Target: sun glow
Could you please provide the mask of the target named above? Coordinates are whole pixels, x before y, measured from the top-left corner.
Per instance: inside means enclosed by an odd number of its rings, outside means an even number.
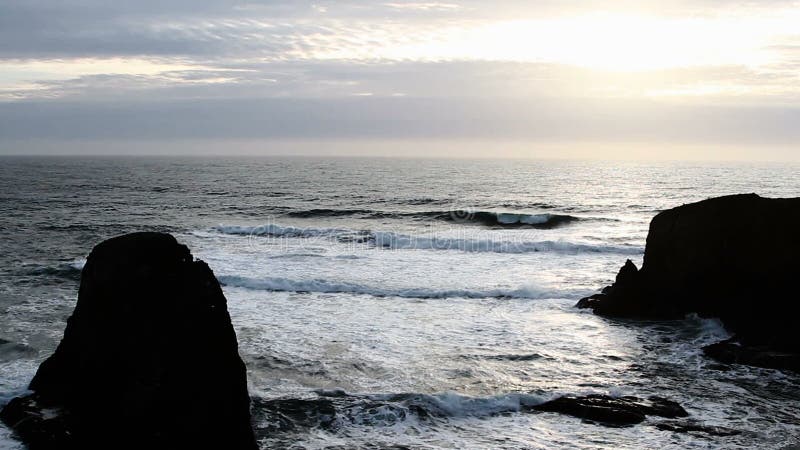
[[[359,36],[354,47],[344,46],[316,53],[313,57],[323,59],[370,59],[444,61],[449,60],[470,60],[556,63],[606,71],[643,71],[685,67],[728,65],[756,66],[770,63],[776,56],[769,51],[783,37],[796,35],[796,24],[800,22],[800,13],[791,11],[778,14],[758,17],[692,18],[675,18],[615,13],[593,14],[556,18],[456,23],[411,33],[403,29],[382,29],[374,35]]]
[[[487,55],[495,54],[498,59],[553,62],[604,70],[634,71],[705,65],[740,63],[760,63],[758,30],[736,23],[706,23],[700,20],[667,20],[638,16],[614,15],[595,15],[550,21],[517,21],[488,25],[480,34],[487,38],[479,50]]]

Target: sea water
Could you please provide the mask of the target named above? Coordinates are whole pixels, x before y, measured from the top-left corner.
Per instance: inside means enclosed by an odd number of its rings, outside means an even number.
[[[0,405],[23,392],[39,363],[55,349],[76,300],[80,270],[93,244],[125,232],[148,230],[171,232],[211,266],[223,286],[245,364],[261,448],[690,448],[780,447],[800,442],[800,376],[772,370],[721,365],[704,357],[699,347],[729,336],[716,320],[691,317],[675,322],[636,322],[605,319],[574,307],[575,301],[610,283],[627,258],[641,265],[649,221],[661,210],[714,196],[752,192],[771,197],[800,196],[800,166],[767,164],[497,160],[318,159],[312,158],[0,158]],[[692,424],[736,432],[728,436],[660,430],[656,417],[636,426],[612,428],[553,413],[529,413],[524,409],[560,395],[589,393],[667,397],[686,407]],[[0,448],[18,448],[9,430],[0,426]]]

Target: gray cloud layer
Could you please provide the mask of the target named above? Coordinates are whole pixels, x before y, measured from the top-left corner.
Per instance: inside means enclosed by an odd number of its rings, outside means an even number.
[[[34,148],[25,141],[224,139],[483,139],[575,142],[623,141],[728,145],[796,146],[800,139],[800,114],[797,72],[800,56],[800,37],[775,44],[773,50],[787,56],[767,71],[742,65],[699,67],[651,71],[645,84],[636,74],[602,73],[561,64],[529,62],[374,60],[367,58],[320,59],[318,54],[381,44],[368,41],[378,35],[393,43],[435,38],[441,27],[499,18],[556,16],[592,7],[585,2],[469,1],[219,1],[203,0],[112,2],[97,0],[0,0],[0,64],[68,61],[74,58],[140,58],[159,64],[181,64],[188,68],[154,73],[97,73],[35,78],[0,89],[10,101],[0,102],[0,152],[24,152]],[[654,93],[704,88],[708,85],[749,89],[756,93],[701,97],[681,102],[665,102],[651,98]],[[675,2],[661,9],[664,15],[708,14],[722,7],[722,1]],[[648,10],[659,3],[622,1],[600,5],[609,10]],[[751,2],[723,3],[728,10],[753,8]],[[790,7],[797,2],[775,0],[762,7]]]
[[[618,103],[612,106],[589,101],[579,103],[552,100],[535,105],[515,100],[462,99],[351,98],[347,99],[188,100],[163,102],[127,102],[123,104],[107,104],[63,102],[56,103],[36,102],[0,105],[0,135],[12,140],[37,139],[150,139],[159,140],[212,138],[235,139],[303,138],[366,139],[386,138],[401,139],[507,139],[545,141],[645,142],[666,140],[673,143],[714,142],[721,144],[774,144],[789,145],[800,141],[800,110],[771,107],[713,107],[661,106],[640,102]]]

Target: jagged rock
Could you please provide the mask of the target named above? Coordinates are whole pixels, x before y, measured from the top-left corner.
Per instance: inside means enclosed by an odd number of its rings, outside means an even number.
[[[671,319],[684,317],[687,313],[697,313],[702,317],[719,317],[728,330],[734,332],[741,343],[749,347],[762,347],[771,351],[800,353],[800,329],[797,324],[800,307],[800,293],[796,281],[800,273],[800,198],[784,199],[762,198],[754,194],[721,197],[685,205],[659,213],[651,222],[642,269],[637,271],[629,260],[621,270],[615,283],[598,294],[582,299],[577,306],[593,309],[597,314],[614,317]],[[738,362],[757,363],[760,359],[742,358]]]
[[[227,311],[226,300],[213,273],[205,263],[194,260],[188,248],[167,233],[135,233],[107,240],[93,249],[83,270],[77,305],[67,324],[63,339],[53,355],[41,364],[30,385],[33,394],[13,400],[4,408],[0,416],[31,449],[91,449],[96,448],[153,449],[224,448],[249,450],[257,448],[251,427],[245,367],[238,354],[236,337]]]
[[[540,411],[561,413],[584,419],[612,425],[632,425],[642,422],[649,415],[671,418],[688,416],[687,412],[678,404],[672,401],[658,397],[650,397],[647,401],[636,397],[628,396],[618,398],[602,395],[589,395],[584,397],[568,396],[563,396],[531,408]]]
[[[639,275],[640,271],[629,258],[616,276],[616,280],[613,284],[602,289],[600,293],[582,299],[575,305],[579,308],[591,308],[596,314],[614,317],[672,319],[683,317],[684,314],[670,309],[668,305],[656,302],[641,301],[649,294],[644,292],[645,288]]]

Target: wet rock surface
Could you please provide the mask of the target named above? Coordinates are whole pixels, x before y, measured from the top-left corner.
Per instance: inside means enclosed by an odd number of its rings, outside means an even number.
[[[692,313],[721,319],[726,329],[734,333],[741,348],[734,348],[729,345],[713,347],[705,353],[727,361],[773,368],[789,369],[796,368],[797,358],[790,355],[800,354],[800,330],[797,326],[797,318],[800,313],[800,292],[796,281],[800,275],[800,232],[800,198],[773,199],[748,194],[721,197],[685,205],[658,213],[650,224],[643,266],[639,271],[630,260],[621,269],[614,284],[603,289],[601,293],[580,300],[576,306],[593,309],[596,314],[612,317],[659,319],[676,319]]]
[[[699,423],[695,423],[690,421],[679,422],[675,421],[666,421],[653,425],[660,430],[682,433],[700,433],[711,436],[725,437],[740,434],[740,431],[724,427],[704,425]]]
[[[161,449],[210,448],[257,449],[251,426],[245,368],[238,354],[236,337],[227,311],[226,300],[213,273],[205,263],[194,260],[188,248],[165,233],[135,233],[106,240],[93,249],[83,270],[77,304],[55,353],[42,363],[29,387],[33,394],[12,400],[0,413],[0,418],[32,449],[141,448]]]
[[[437,424],[456,418],[481,418],[523,413],[531,414],[548,413],[558,413],[580,418],[598,425],[615,427],[636,425],[646,420],[650,416],[672,419],[689,417],[687,411],[676,402],[660,397],[640,398],[631,396],[613,397],[605,395],[563,396],[543,403],[535,398],[519,394],[511,394],[506,398],[481,398],[413,393],[374,395],[349,394],[338,391],[319,391],[316,398],[300,399],[253,399],[254,422],[257,436],[267,438],[274,433],[297,432],[312,429],[335,431],[348,424],[379,427],[393,426],[405,421]],[[666,424],[677,432],[698,431],[703,425],[684,421],[673,421]]]
[[[775,369],[791,370],[800,373],[800,354],[791,352],[779,351],[768,346],[746,345],[734,338],[732,339],[709,345],[703,348],[703,352],[708,356],[720,362],[727,364],[742,364],[766,368]]]
[[[555,412],[569,415],[583,419],[606,424],[623,426],[636,424],[645,420],[647,416],[655,416],[671,418],[688,416],[687,412],[677,403],[660,397],[651,397],[646,400],[631,396],[619,397],[612,397],[604,395],[588,395],[586,396],[563,396],[536,406],[531,409],[538,411]]]

